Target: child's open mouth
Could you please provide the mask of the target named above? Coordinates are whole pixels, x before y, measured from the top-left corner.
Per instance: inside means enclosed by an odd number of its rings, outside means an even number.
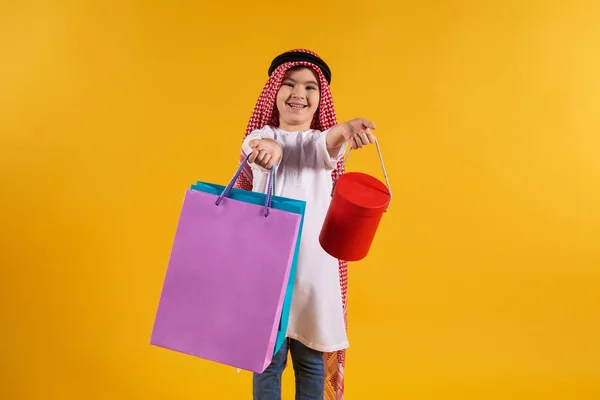
[[[293,104],[287,103],[287,107],[288,106],[294,109],[299,109],[297,110],[303,109],[307,107],[306,105]]]

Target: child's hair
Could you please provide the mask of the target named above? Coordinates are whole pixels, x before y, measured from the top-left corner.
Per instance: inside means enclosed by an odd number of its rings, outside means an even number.
[[[276,98],[286,72],[292,68],[299,67],[308,67],[315,71],[319,77],[320,89],[320,101],[311,125],[311,129],[323,131],[329,129],[337,124],[337,120],[330,89],[331,71],[325,62],[315,53],[306,49],[294,49],[279,55],[272,62],[268,72],[269,78],[262,91],[255,106],[245,132],[244,139],[255,130],[260,129],[267,125],[279,127],[279,115],[276,105]],[[345,350],[325,354],[326,366],[326,393],[335,393],[335,399],[343,399],[344,383]],[[347,262],[339,259],[339,273],[345,322],[347,321]],[[252,190],[253,175],[250,166],[246,164],[234,186],[247,190]],[[344,173],[343,160],[340,160],[332,172],[332,181]],[[246,155],[242,152],[240,156],[240,162],[244,162]]]

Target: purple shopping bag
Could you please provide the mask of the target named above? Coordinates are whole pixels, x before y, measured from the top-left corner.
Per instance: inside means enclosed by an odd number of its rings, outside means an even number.
[[[244,164],[243,162],[234,177],[222,193],[218,195],[192,190],[186,192],[155,319],[150,344],[257,373],[263,372],[272,360],[286,287],[301,221],[301,215],[270,208],[272,186],[269,182],[264,206],[226,198]],[[272,170],[268,179],[274,179]]]

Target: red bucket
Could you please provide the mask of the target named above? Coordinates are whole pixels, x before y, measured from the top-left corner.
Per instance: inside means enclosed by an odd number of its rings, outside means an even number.
[[[349,172],[340,176],[334,184],[331,202],[320,233],[319,240],[322,247],[326,252],[337,259],[349,261],[358,261],[363,259],[367,256],[379,225],[381,218],[386,211],[391,200],[391,192],[379,146],[376,140],[376,144],[385,178],[386,184],[367,174],[356,172]],[[345,164],[350,153],[349,151],[343,164]]]

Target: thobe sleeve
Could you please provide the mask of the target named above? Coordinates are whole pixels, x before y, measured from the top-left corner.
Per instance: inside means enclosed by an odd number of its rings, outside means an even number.
[[[323,167],[329,170],[333,170],[336,168],[339,161],[344,155],[346,151],[348,144],[346,143],[342,145],[337,153],[332,157],[327,149],[326,141],[329,130],[321,132],[320,136],[317,142],[317,150],[319,159],[323,162]]]

